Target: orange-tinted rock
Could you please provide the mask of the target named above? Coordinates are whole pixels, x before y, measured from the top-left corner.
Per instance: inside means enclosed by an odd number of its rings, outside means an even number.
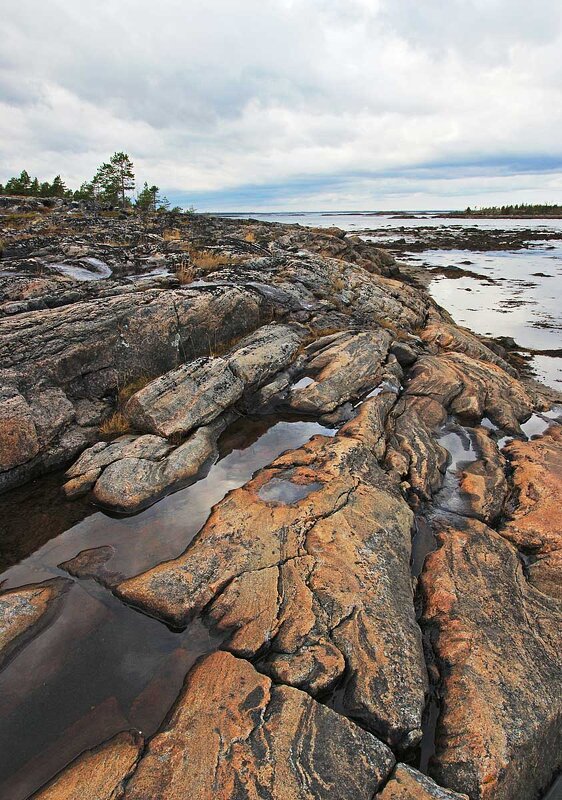
[[[511,375],[516,375],[515,370],[504,360],[483,343],[480,339],[467,329],[441,320],[432,315],[431,322],[421,331],[420,336],[432,353],[447,352],[463,353],[472,358],[495,364]]]
[[[96,748],[85,752],[73,762],[45,787],[34,794],[32,800],[118,800],[122,797],[126,781],[133,772],[138,762],[143,746],[142,736],[129,732],[123,732]]]
[[[387,741],[402,747],[419,739],[426,678],[419,630],[415,620],[409,568],[412,518],[410,509],[378,466],[369,448],[350,435],[331,438],[317,437],[298,450],[283,455],[243,487],[230,493],[213,511],[206,524],[183,555],[119,585],[118,594],[131,603],[182,627],[195,615],[204,611],[216,626],[233,634],[226,646],[236,654],[258,659],[269,673],[314,695],[329,690],[347,672],[341,701],[346,714],[356,718]]]
[[[419,359],[412,369],[406,393],[411,396],[424,396],[432,398],[461,419],[471,424],[479,425],[483,417],[487,416],[500,428],[510,433],[521,433],[519,423],[529,417],[534,407],[534,399],[518,380],[511,376],[497,365],[480,361],[462,353],[451,353],[437,356],[425,356]]]
[[[441,710],[436,733],[436,754],[430,765],[431,773],[440,784],[468,794],[471,800],[536,800],[561,765],[562,737],[560,722],[562,715],[562,604],[538,591],[526,581],[515,548],[501,536],[480,522],[466,520],[461,528],[443,527],[439,535],[441,547],[428,557],[421,579],[425,602],[423,624],[430,637],[441,679]]]
[[[480,427],[472,431],[476,446],[480,454],[480,458],[465,468],[460,478],[460,489],[468,499],[470,515],[490,525],[501,515],[508,492],[508,486],[505,474],[506,463],[495,442],[484,428]]]
[[[432,780],[411,767],[398,763],[391,778],[386,785],[383,791],[376,795],[376,800],[468,800],[467,795],[457,793],[440,787]]]
[[[562,600],[562,427],[554,424],[542,437],[528,442],[514,441],[506,446],[505,451],[513,468],[512,482],[514,489],[513,508],[510,515],[510,521],[501,527],[501,533],[533,558],[528,567],[529,579],[533,585],[545,593]]]
[[[29,406],[23,397],[13,389],[0,390],[0,472],[9,470],[30,460],[39,452],[39,442],[36,429]]]
[[[386,456],[387,468],[402,478],[406,478],[416,495],[427,500],[441,487],[448,459],[448,452],[436,439],[435,430],[447,420],[444,407],[430,397],[405,396],[398,401],[392,411],[387,426],[388,445]]]
[[[15,589],[9,590],[0,594],[0,665],[4,665],[13,656],[17,649],[23,645],[45,627],[51,619],[56,607],[56,599],[71,586],[71,582],[63,578],[56,578],[42,583],[32,584]]]
[[[294,688],[275,686],[248,663],[224,652],[218,652],[202,660],[188,675],[184,688],[166,725],[152,740],[125,792],[125,800],[144,800],[162,798],[169,800],[230,800],[234,797],[275,800],[333,800],[336,796],[352,800],[370,800],[395,764],[392,753],[369,733]]]

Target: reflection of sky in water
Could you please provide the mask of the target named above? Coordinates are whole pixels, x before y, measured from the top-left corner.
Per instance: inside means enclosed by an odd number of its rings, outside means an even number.
[[[467,269],[498,282],[493,284],[470,277],[454,279],[438,276],[431,282],[430,291],[435,300],[451,313],[456,322],[484,335],[513,337],[521,346],[539,350],[558,349],[562,347],[562,245],[557,242],[553,250],[540,247],[514,252],[478,252],[461,250],[447,251],[427,251],[416,257],[415,263],[446,267],[451,265]],[[562,386],[562,359],[538,355],[532,362],[537,374],[546,382],[556,387]],[[532,273],[543,273],[546,277]]]

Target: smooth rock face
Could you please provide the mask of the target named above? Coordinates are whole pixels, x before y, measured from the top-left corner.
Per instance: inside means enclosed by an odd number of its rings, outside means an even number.
[[[202,660],[189,674],[182,692],[166,725],[152,740],[125,792],[125,800],[167,799],[228,800],[235,798],[267,798],[271,800],[333,800],[336,796],[352,800],[370,800],[395,763],[392,753],[371,735],[296,689],[275,686],[248,663],[222,651]]]
[[[461,421],[479,425],[483,417],[487,417],[499,427],[509,433],[521,434],[519,423],[529,417],[535,405],[534,400],[522,384],[495,364],[481,362],[461,353],[452,353],[438,356],[423,356],[417,361],[412,370],[406,392],[409,396],[424,396],[432,398],[452,413],[457,415]]]
[[[246,387],[263,384],[272,377],[291,363],[299,348],[306,329],[300,331],[294,326],[273,324],[275,325],[264,326],[238,343],[233,353],[226,358],[230,368]]]
[[[306,368],[308,373],[314,375],[314,382],[303,388],[293,390],[289,400],[290,409],[301,412],[320,414],[330,412],[347,401],[357,397],[363,392],[376,386],[392,338],[387,331],[380,330],[375,332],[366,332],[351,336],[343,337],[333,345],[314,353]]]
[[[330,439],[317,437],[300,449],[283,455],[243,487],[230,493],[213,511],[206,524],[183,555],[119,585],[117,593],[127,601],[180,627],[204,609],[215,625],[233,633],[226,647],[236,654],[260,659],[261,669],[314,695],[328,692],[347,670],[340,699],[343,709],[389,743],[404,747],[419,740],[426,679],[419,629],[415,621],[409,568],[412,514],[362,442],[347,435]],[[277,500],[264,500],[262,494],[275,480]]]
[[[397,764],[393,774],[383,791],[375,796],[381,800],[468,800],[467,795],[450,791],[439,786],[432,780],[411,767],[403,764]]]
[[[4,666],[16,651],[48,624],[56,607],[56,600],[71,586],[71,582],[62,578],[56,578],[42,583],[32,584],[19,588],[6,591],[0,594],[0,666]]]
[[[436,733],[436,754],[430,765],[430,772],[440,784],[468,794],[471,800],[536,800],[560,767],[562,747],[560,674],[562,670],[562,605],[531,586],[524,577],[521,563],[513,546],[489,527],[473,520],[466,520],[460,529],[444,525],[439,535],[441,547],[427,558],[422,580],[425,604],[422,624],[429,635],[441,677],[441,710]]]
[[[156,379],[131,397],[125,409],[125,414],[136,429],[169,437],[175,435],[185,435],[196,427],[209,423],[240,398],[243,394],[244,384],[230,369],[226,361],[221,358],[205,358],[193,361]]]
[[[85,752],[73,762],[45,787],[34,794],[31,800],[118,800],[122,797],[125,784],[137,765],[143,748],[143,739],[139,734],[124,731],[96,748]]]
[[[541,438],[527,442],[513,441],[506,446],[505,451],[513,469],[512,481],[514,490],[513,505],[508,522],[502,526],[500,532],[532,558],[527,568],[530,582],[544,593],[562,601],[562,427],[553,425]]]

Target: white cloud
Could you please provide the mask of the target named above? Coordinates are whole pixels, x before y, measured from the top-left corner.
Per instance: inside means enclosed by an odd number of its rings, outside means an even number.
[[[23,168],[46,178],[59,171],[71,184],[79,184],[115,149],[125,149],[133,155],[139,180],[150,179],[169,191],[206,198],[216,209],[233,201],[226,198],[245,187],[257,187],[256,200],[263,205],[364,208],[399,204],[412,208],[432,198],[447,206],[490,199],[488,190],[511,193],[512,200],[537,190],[539,200],[560,190],[556,162],[562,163],[562,146],[559,135],[562,119],[562,7],[557,0],[450,0],[294,0],[145,0],[100,0],[95,5],[83,0],[22,0],[4,10],[0,74],[0,180]],[[411,169],[422,164],[451,164],[449,174],[413,173]],[[407,180],[395,173],[410,169]],[[533,168],[535,187],[527,185]]]

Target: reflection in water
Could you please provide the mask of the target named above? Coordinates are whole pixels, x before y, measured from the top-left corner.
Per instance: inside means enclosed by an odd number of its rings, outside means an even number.
[[[291,480],[280,478],[273,478],[266,484],[260,488],[258,494],[261,499],[267,502],[275,502],[288,505],[293,504],[306,497],[313,492],[322,488],[323,484],[319,482],[315,482],[305,485],[293,483]]]
[[[127,606],[94,580],[80,579],[64,597],[59,616],[23,649],[0,675],[0,797],[23,800],[81,752],[124,729],[137,728],[148,736],[158,728],[181,688],[186,673],[197,658],[219,646],[221,641],[197,619],[183,632],[172,632],[163,624]],[[104,569],[113,574],[132,575],[181,553],[204,523],[212,507],[229,491],[244,484],[255,472],[286,450],[298,447],[316,434],[334,435],[316,422],[263,419],[236,422],[221,438],[219,459],[205,478],[133,517],[115,519],[99,511],[84,518],[87,507],[58,499],[49,509],[53,518],[46,536],[37,536],[26,521],[43,519],[31,508],[12,529],[12,539],[30,537],[42,547],[1,576],[5,589],[65,573],[56,566],[87,549],[103,547],[96,555],[105,562]],[[50,498],[55,483],[51,480],[37,483],[27,499],[47,511],[48,504],[40,495],[41,484]],[[71,508],[78,508],[81,521],[73,525]]]

